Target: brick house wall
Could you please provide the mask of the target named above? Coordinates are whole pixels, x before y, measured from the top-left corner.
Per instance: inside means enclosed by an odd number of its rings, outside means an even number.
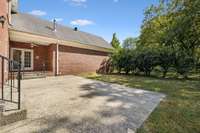
[[[0,54],[5,56],[8,57],[8,49],[9,45],[8,36],[8,1],[6,0],[0,0],[0,16],[2,16],[6,17],[6,20],[4,26],[2,27],[1,23],[0,25]]]
[[[103,60],[108,57],[108,53],[104,52],[97,51],[84,49],[60,45],[59,48],[59,74],[63,75],[68,74],[76,74],[86,72],[94,72],[98,70]]]
[[[45,68],[47,71],[51,71],[52,69],[52,63],[51,65],[52,61],[51,61],[52,56],[49,55],[49,54],[51,50],[50,51],[48,50],[52,48],[48,46],[36,45],[31,45],[30,43],[26,43],[16,42],[11,41],[10,44],[10,50],[11,52],[11,48],[29,49],[31,49],[33,50],[33,52],[34,57],[33,64],[34,62],[33,71],[40,71],[44,70],[44,68],[43,64],[45,64]]]
[[[0,16],[4,16],[6,19],[6,21],[3,28],[1,24],[0,25],[0,54],[6,57],[8,57],[9,46],[8,31],[8,0],[0,0]],[[0,83],[2,80],[2,68],[1,64],[2,60],[0,60]],[[6,74],[8,70],[7,71],[7,66],[6,68],[5,66],[5,70],[4,74],[6,79],[6,75],[8,74]],[[6,66],[6,64],[4,65]],[[1,87],[1,83],[0,85]]]
[[[34,58],[34,64],[33,71],[42,71],[44,70],[43,66],[44,62],[46,65],[46,69],[47,71],[51,71],[53,75],[56,75],[57,69],[57,58],[58,58],[58,68],[58,74],[61,75],[72,74],[76,74],[86,72],[95,72],[99,69],[100,65],[103,61],[105,59],[109,56],[107,52],[103,52],[92,50],[85,49],[68,46],[59,45],[59,52],[58,57],[57,56],[57,45],[55,44],[51,44],[48,46],[36,45],[32,45],[29,43],[16,42],[10,41],[10,52],[12,48],[27,49],[31,49],[33,50]]]

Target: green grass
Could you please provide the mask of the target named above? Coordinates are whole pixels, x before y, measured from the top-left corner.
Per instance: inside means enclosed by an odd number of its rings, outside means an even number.
[[[200,133],[200,81],[196,80],[189,80],[169,79],[165,79],[149,77],[137,76],[114,75],[99,75],[94,73],[92,74],[87,74],[81,75],[87,78],[114,83],[125,85],[131,87],[137,88],[164,93],[167,96],[154,111],[147,120],[144,124],[138,131],[138,133]]]

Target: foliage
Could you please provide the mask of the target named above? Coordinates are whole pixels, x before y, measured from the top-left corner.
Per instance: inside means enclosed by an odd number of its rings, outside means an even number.
[[[143,24],[141,28],[141,34],[138,39],[134,38],[127,38],[123,43],[122,48],[117,48],[112,57],[113,64],[121,74],[124,70],[127,75],[130,72],[135,72],[135,70],[139,70],[139,72],[144,72],[148,76],[150,75],[152,70],[159,65],[163,73],[163,77],[165,77],[170,68],[174,68],[177,73],[187,77],[187,73],[196,66],[196,70],[200,63],[200,27],[200,0],[160,0],[160,3],[157,5],[151,5],[145,12],[145,16]],[[116,34],[114,34],[113,40],[116,40]]]
[[[124,50],[124,54],[123,63],[124,61],[123,69],[127,75],[129,72],[134,72],[136,68],[136,61],[134,52],[136,52],[132,49],[124,49],[123,52]]]
[[[119,72],[117,73],[121,73],[123,66],[123,49],[119,48],[121,49],[117,49],[112,53],[111,58],[112,63],[114,68],[115,69]]]
[[[158,52],[159,56],[158,54],[159,60],[159,65],[162,69],[161,70],[163,73],[163,77],[166,77],[167,72],[168,72],[170,67],[172,67],[175,61],[175,52],[171,49],[167,47],[163,47],[159,49],[159,54]]]
[[[200,12],[199,14],[200,8],[200,1],[198,0],[171,0],[171,4],[172,3],[169,7],[175,7],[179,9],[180,10],[171,11],[170,9],[170,13],[173,14],[173,20],[175,23],[175,24],[171,26],[166,35],[170,36],[170,42],[168,38],[167,42],[168,40],[171,44],[171,40],[177,44],[177,45],[180,49],[185,51],[189,55],[193,56],[195,53],[195,49],[199,48],[200,44]],[[177,3],[176,5],[172,4],[176,2]]]
[[[116,49],[119,49],[120,47],[120,42],[116,35],[116,33],[114,33],[113,36],[111,43],[112,47]]]
[[[108,59],[104,59],[100,66],[100,67],[97,71],[97,73],[106,74],[111,73],[115,70],[113,70],[113,65],[111,59],[110,58]]]
[[[138,41],[138,38],[129,37],[127,38],[123,41],[122,47],[125,49],[135,49]]]
[[[158,57],[155,51],[154,51],[150,49],[143,49],[139,51],[138,50],[136,57],[136,67],[141,71],[139,72],[144,72],[146,76],[150,76],[151,71],[155,68],[154,67],[158,65]]]
[[[179,49],[179,52],[183,50],[187,52],[187,54],[192,56],[195,55],[195,49],[199,48],[200,44],[200,12],[199,14],[200,8],[200,1],[198,0],[161,0],[159,5],[153,5],[148,8],[145,13],[145,17],[140,38],[143,45],[153,46],[152,45],[166,46],[166,45],[176,49]]]
[[[174,64],[177,71],[177,73],[181,74],[182,75],[186,78],[187,78],[187,73],[191,70],[193,69],[194,65],[194,59],[186,54],[186,52],[178,52],[176,55],[175,64]]]

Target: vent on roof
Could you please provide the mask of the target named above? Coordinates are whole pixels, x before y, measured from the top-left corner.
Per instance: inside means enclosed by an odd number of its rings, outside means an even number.
[[[55,26],[57,26],[56,21],[56,19],[54,19],[53,22],[53,31],[55,32],[57,27]]]
[[[74,31],[78,31],[78,28],[76,27],[75,26]]]

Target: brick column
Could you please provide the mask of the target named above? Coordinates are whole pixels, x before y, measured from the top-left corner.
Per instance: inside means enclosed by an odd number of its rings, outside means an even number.
[[[48,62],[49,70],[52,71],[54,76],[57,76],[57,45],[56,44],[52,44],[49,46],[48,55]]]
[[[6,20],[3,26],[2,25],[0,22],[0,54],[6,57],[9,57],[9,43],[8,28],[8,21],[9,23],[8,15],[9,17],[8,10],[8,1],[10,0],[0,0],[0,16],[4,16],[6,19]],[[2,61],[0,59],[0,83],[2,78],[2,77],[1,74],[2,76],[2,72],[1,63]],[[8,71],[6,66],[5,72],[6,71]],[[6,74],[5,79],[7,76],[6,72],[5,74],[5,76]],[[1,83],[0,85],[1,87]]]
[[[3,27],[2,26],[0,23],[0,54],[5,56],[8,57],[9,44],[8,33],[8,20],[9,22],[8,17],[8,0],[0,0],[0,16],[4,16],[6,19],[6,20]]]

